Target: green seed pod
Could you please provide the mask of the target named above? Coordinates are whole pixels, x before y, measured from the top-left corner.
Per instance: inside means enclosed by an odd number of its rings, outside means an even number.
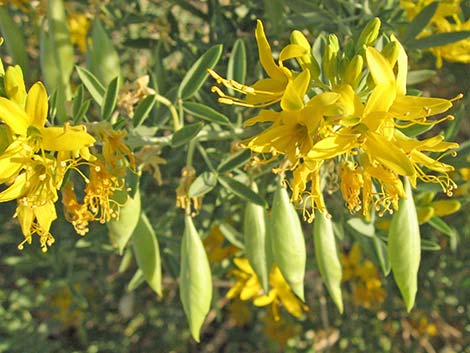
[[[342,268],[336,246],[335,238],[331,219],[322,213],[316,212],[314,223],[314,241],[316,261],[321,275],[326,286],[330,294],[340,313],[343,313],[343,305],[341,289]]]
[[[269,281],[269,271],[266,258],[266,233],[265,212],[263,207],[252,203],[248,202],[245,209],[243,227],[245,250],[246,255],[251,266],[255,272],[265,292],[268,293]],[[254,189],[255,193],[257,190],[256,185]]]
[[[202,242],[193,223],[192,219],[189,215],[185,215],[185,228],[182,240],[181,253],[180,292],[180,297],[188,322],[192,336],[198,343],[200,340],[200,330],[205,318],[209,311],[212,298],[212,283],[210,265]]]
[[[301,57],[297,58],[297,60],[302,69],[310,71],[310,75],[312,79],[317,79],[319,75],[320,71],[319,65],[311,53],[312,53],[312,49],[307,39],[302,32],[298,31],[299,30],[294,30],[291,34],[290,39],[290,43],[298,45],[305,49],[308,54]]]
[[[421,254],[420,233],[417,214],[413,198],[411,187],[408,178],[405,178],[405,189],[406,199],[402,198],[399,202],[399,206],[398,210],[394,215],[391,221],[388,237],[388,252],[392,270],[395,280],[405,301],[406,306],[408,313],[412,308],[414,303],[417,290],[418,272]]]
[[[124,249],[132,235],[139,221],[141,209],[140,193],[138,189],[134,196],[134,198],[128,197],[127,203],[122,207],[120,209],[119,215],[117,219],[113,219],[107,223],[110,239],[118,248],[120,254],[122,255]]]
[[[285,188],[279,183],[275,192],[272,209],[271,236],[271,241],[273,261],[278,267],[294,293],[301,299],[304,300],[304,281],[306,258],[306,253],[305,242],[299,218],[292,204],[290,203],[288,194]]]
[[[364,61],[363,57],[359,55],[355,55],[347,65],[346,68],[344,76],[344,82],[349,84],[354,88],[356,88],[360,80],[363,68]]]
[[[378,36],[380,30],[381,24],[381,22],[379,18],[374,18],[368,23],[361,33],[356,43],[356,50],[360,50],[364,45],[369,46],[373,45]]]

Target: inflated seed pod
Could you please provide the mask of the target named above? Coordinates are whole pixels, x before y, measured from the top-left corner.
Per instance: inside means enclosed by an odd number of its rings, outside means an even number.
[[[185,228],[182,240],[181,253],[180,292],[180,298],[185,312],[192,336],[198,343],[200,339],[200,330],[205,318],[209,311],[212,298],[212,283],[210,265],[202,242],[193,223],[192,219],[189,215],[185,215]]]
[[[266,256],[266,232],[265,211],[263,207],[250,202],[248,202],[245,207],[243,228],[245,249],[246,255],[251,266],[255,272],[265,292],[268,293],[269,275],[269,271]],[[257,192],[256,184],[254,188]]]
[[[341,289],[342,268],[338,253],[331,219],[324,214],[316,211],[313,230],[315,253],[317,263],[320,273],[329,293],[341,314],[343,311],[343,305]]]
[[[388,253],[394,278],[405,302],[408,313],[413,307],[417,290],[418,275],[421,253],[421,246],[420,233],[418,219],[411,188],[408,178],[405,178],[405,189],[406,199],[402,198],[399,202],[398,210],[393,216],[390,226],[388,236]]]
[[[282,274],[288,283],[292,290],[300,299],[304,300],[304,281],[306,258],[306,252],[304,236],[299,218],[295,209],[290,202],[288,194],[285,188],[279,183],[275,192],[273,200],[270,233],[270,238],[273,262],[278,266]]]

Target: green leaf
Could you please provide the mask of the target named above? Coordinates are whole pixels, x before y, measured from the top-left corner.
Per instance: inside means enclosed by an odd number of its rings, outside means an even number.
[[[408,25],[402,41],[404,44],[414,39],[417,35],[421,33],[422,31],[428,24],[434,15],[438,7],[439,3],[440,2],[436,1],[430,4],[421,10],[419,14],[415,17],[413,19]]]
[[[221,162],[217,169],[219,173],[223,174],[231,171],[239,167],[244,165],[249,161],[251,157],[251,153],[249,149],[243,149],[234,154],[229,156],[228,158]]]
[[[137,288],[142,284],[143,284],[145,280],[142,270],[139,268],[129,282],[127,287],[127,291],[129,292],[133,291]]]
[[[26,45],[22,30],[18,26],[12,19],[12,17],[5,6],[0,6],[0,27],[1,33],[4,38],[7,49],[12,58],[14,63],[20,65],[23,71],[25,77],[28,77],[28,57],[26,51]]]
[[[103,26],[100,20],[96,17],[93,22],[91,33],[91,41],[92,45],[87,52],[88,66],[92,72],[96,74],[100,81],[107,85],[116,77],[121,75],[120,67],[121,67],[119,56],[114,47],[112,41]]]
[[[360,234],[365,236],[372,237],[375,235],[375,229],[374,224],[366,222],[363,219],[356,217],[348,220],[347,223],[350,227]]]
[[[292,290],[303,302],[304,300],[304,281],[306,261],[306,253],[305,240],[299,218],[296,211],[290,201],[286,189],[282,187],[280,182],[278,182],[273,201],[272,209],[270,233],[270,239],[273,261],[279,268],[282,274]]]
[[[454,32],[450,32],[434,34],[420,39],[415,40],[409,43],[409,47],[415,49],[426,49],[445,45],[470,38],[470,31],[458,31]]]
[[[243,235],[239,232],[232,226],[226,222],[220,222],[218,223],[219,229],[225,238],[227,240],[233,245],[239,248],[244,250],[245,246],[242,239],[243,239]]]
[[[441,218],[437,216],[433,216],[428,222],[431,226],[446,235],[450,237],[456,236],[455,235],[455,231]]]
[[[120,80],[118,75],[110,82],[106,90],[104,97],[103,104],[101,107],[101,116],[102,120],[110,120],[113,113],[116,107],[120,86]]]
[[[212,172],[208,172],[206,171],[201,174],[194,180],[189,189],[188,194],[189,197],[196,197],[201,196],[211,191],[217,184],[217,174]]]
[[[81,123],[83,118],[87,112],[91,103],[91,99],[86,99],[80,107],[80,109],[77,113],[77,114],[73,116],[73,120],[74,124],[78,124]]]
[[[133,119],[134,127],[138,127],[139,126],[146,120],[153,108],[155,104],[155,96],[153,95],[149,95],[138,104],[135,111]]]
[[[405,177],[405,188],[406,198],[401,198],[399,202],[399,209],[393,216],[391,222],[388,237],[388,253],[394,278],[405,302],[407,311],[411,310],[414,304],[418,285],[418,273],[421,255],[420,233],[418,219],[409,180]]]
[[[246,51],[244,41],[240,38],[235,41],[228,63],[227,72],[227,80],[234,80],[239,83],[244,84],[246,79],[246,68],[247,64]],[[230,95],[234,95],[234,90],[230,88],[228,91]]]
[[[117,245],[120,255],[122,255],[124,249],[132,235],[140,219],[141,208],[140,193],[137,191],[133,199],[129,197],[127,202],[124,206],[120,208],[119,217],[118,219],[113,219],[107,223],[111,240]]]
[[[77,87],[75,95],[73,98],[72,112],[74,119],[79,112],[83,104],[84,98],[84,89],[82,84],[81,84]]]
[[[200,122],[189,125],[187,125],[182,128],[178,130],[173,134],[171,143],[173,147],[177,147],[181,146],[185,144],[191,140],[196,137],[196,136],[202,128],[203,128],[204,124]]]
[[[416,124],[409,127],[403,128],[399,130],[409,137],[415,137],[420,135],[428,131],[434,127],[431,125],[420,125]]]
[[[232,178],[225,176],[219,176],[219,182],[229,191],[236,195],[245,200],[261,206],[263,207],[267,207],[267,202],[257,193],[252,190],[244,184]]]
[[[413,85],[424,82],[428,80],[436,75],[436,71],[434,70],[416,70],[414,71],[410,71],[408,72],[407,81],[407,85]]]
[[[229,118],[204,104],[193,102],[189,102],[185,101],[183,104],[183,107],[186,112],[194,116],[217,124],[226,125],[230,125]]]
[[[151,288],[160,296],[162,296],[162,283],[161,262],[158,241],[155,232],[148,219],[145,213],[141,213],[139,221],[133,233],[132,237],[133,247],[138,266],[141,269],[145,279]]]
[[[248,202],[245,207],[243,223],[244,247],[246,256],[251,266],[255,272],[265,292],[268,293],[269,289],[269,270],[266,257],[266,235],[265,212],[264,207]],[[256,186],[254,191],[257,191]]]
[[[43,28],[40,33],[40,60],[41,72],[43,76],[48,92],[54,92],[58,87],[61,80],[61,74],[55,60],[54,56],[50,54],[53,50],[53,45],[51,37]]]
[[[212,283],[210,265],[202,242],[190,216],[185,215],[185,227],[181,247],[180,295],[180,297],[188,322],[192,336],[198,343],[200,340],[200,330],[205,318],[209,311],[212,298]]]
[[[212,47],[205,52],[192,66],[186,74],[183,79],[179,87],[178,92],[178,97],[185,100],[193,96],[201,87],[206,79],[208,75],[207,70],[212,68],[216,65],[220,58],[222,51],[223,46],[219,44]]]
[[[372,238],[373,248],[374,252],[380,265],[382,271],[385,276],[388,276],[391,270],[391,265],[389,260],[387,251],[387,247],[385,243],[381,238],[375,236]]]
[[[441,246],[437,243],[433,241],[425,239],[421,239],[421,249],[427,251],[437,251],[441,250]]]
[[[76,66],[77,74],[78,72],[79,77],[90,94],[99,106],[102,106],[105,93],[105,88],[100,82],[95,75],[88,70],[82,67]]]
[[[336,243],[331,219],[322,213],[316,212],[314,223],[314,229],[313,234],[315,250],[315,256],[320,273],[329,293],[341,314],[343,311],[343,305],[341,289],[342,267],[340,261],[338,252],[336,247]]]

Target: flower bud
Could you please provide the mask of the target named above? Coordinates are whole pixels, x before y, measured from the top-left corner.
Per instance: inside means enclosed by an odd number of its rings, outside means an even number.
[[[320,71],[319,65],[311,53],[311,48],[310,44],[306,38],[303,33],[297,30],[295,30],[291,33],[290,40],[292,44],[296,44],[300,46],[306,50],[307,54],[301,57],[297,58],[297,60],[302,69],[310,71],[311,78],[316,79],[318,78]]]
[[[349,63],[347,64],[344,76],[344,82],[349,84],[354,88],[356,88],[360,80],[364,62],[363,58],[359,55],[355,55]]]
[[[374,43],[378,36],[381,24],[381,22],[379,18],[374,18],[369,22],[361,33],[357,42],[356,46],[356,50],[360,50],[364,45],[366,46],[370,46]]]

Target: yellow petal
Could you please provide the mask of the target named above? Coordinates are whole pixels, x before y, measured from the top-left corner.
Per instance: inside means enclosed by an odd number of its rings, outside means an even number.
[[[48,98],[46,90],[43,84],[38,81],[31,87],[28,93],[26,101],[26,108],[25,106],[26,113],[29,119],[29,124],[39,128],[44,126],[46,121],[48,110]]]
[[[317,160],[330,159],[347,152],[358,145],[357,140],[357,136],[348,136],[336,135],[336,136],[324,138],[314,145],[311,151],[307,154],[307,158],[310,159]]]
[[[24,107],[24,104],[26,96],[26,92],[25,85],[21,68],[18,64],[14,66],[11,66],[7,68],[4,79],[5,85],[5,92],[8,98],[17,103],[20,107]]]
[[[268,75],[272,78],[279,81],[287,81],[283,71],[275,63],[272,54],[271,48],[267,40],[264,30],[262,22],[259,20],[257,20],[257,26],[255,34],[258,47],[259,57],[261,64],[265,70]]]
[[[406,94],[406,85],[408,69],[408,58],[405,50],[401,44],[396,37],[392,33],[391,37],[391,41],[397,43],[399,48],[398,59],[398,64],[396,82],[396,93],[401,96]]]
[[[36,218],[39,227],[41,231],[41,234],[45,234],[49,233],[50,229],[52,223],[57,217],[55,206],[53,202],[49,201],[44,205],[34,208],[34,214]]]
[[[0,183],[4,183],[4,182],[12,177],[16,174],[22,169],[23,165],[22,158],[24,158],[24,150],[22,144],[18,142],[13,142],[7,149],[0,157]]]
[[[395,78],[392,67],[386,59],[382,55],[378,50],[372,47],[366,47],[366,57],[368,66],[373,79],[376,84],[390,84],[395,83]]]
[[[34,219],[34,215],[33,208],[28,205],[24,205],[18,204],[18,206],[16,210],[16,215],[18,219],[23,235],[27,238],[31,236],[31,229]]]
[[[21,135],[26,136],[29,121],[28,117],[24,111],[18,104],[3,97],[0,97],[0,118],[5,124],[9,126],[13,133]]]
[[[410,120],[431,116],[442,113],[446,111],[452,107],[452,104],[450,100],[439,98],[409,96],[397,96],[390,109],[390,113],[395,117],[402,120]]]
[[[290,81],[287,85],[283,96],[281,100],[281,108],[285,111],[294,111],[302,109],[304,106],[304,97],[308,88],[310,84],[310,72],[307,70],[305,70],[297,76],[294,80]]]
[[[440,200],[433,202],[431,205],[434,210],[434,212],[437,216],[441,216],[441,217],[449,215],[455,213],[459,211],[461,207],[461,203],[457,200]]]
[[[301,46],[297,44],[289,44],[281,50],[281,52],[279,56],[279,61],[282,62],[290,59],[297,58],[301,57],[307,54],[309,54],[308,51]]]
[[[260,307],[268,305],[272,303],[276,297],[277,293],[277,291],[273,289],[269,291],[268,295],[263,295],[258,297],[254,299],[253,304],[256,306]]]
[[[396,96],[395,92],[395,88],[394,84],[381,83],[383,84],[377,84],[373,90],[367,101],[367,103],[364,109],[364,114],[366,120],[368,115],[374,112],[388,112],[394,101]]]
[[[76,151],[81,149],[84,147],[92,145],[95,141],[93,137],[78,126],[73,127],[50,127],[41,129],[41,133],[43,140],[43,149],[49,151]]]
[[[0,193],[0,202],[5,202],[13,200],[18,198],[22,196],[24,191],[23,189],[25,185],[26,181],[26,174],[24,173],[16,177],[16,178],[13,184],[5,190],[4,191]]]
[[[367,139],[363,146],[366,150],[371,160],[376,160],[389,169],[400,175],[407,176],[412,176],[416,173],[413,165],[405,153],[391,141],[384,140],[382,136],[370,131],[366,132]]]

